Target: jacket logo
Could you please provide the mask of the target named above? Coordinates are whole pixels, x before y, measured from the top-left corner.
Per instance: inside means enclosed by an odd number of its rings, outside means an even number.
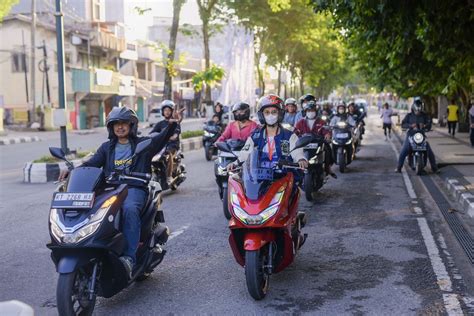
[[[288,140],[282,140],[281,143],[280,147],[281,147],[282,154],[286,156],[290,155],[290,144]]]

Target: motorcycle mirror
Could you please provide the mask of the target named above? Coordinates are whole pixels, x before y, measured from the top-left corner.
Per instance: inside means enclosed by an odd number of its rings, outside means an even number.
[[[229,145],[225,142],[219,142],[215,143],[215,146],[220,150],[224,152],[227,152],[232,153],[232,150]]]
[[[311,135],[305,135],[301,137],[300,137],[296,143],[295,148],[293,150],[304,147],[311,143],[312,139],[313,141],[313,136]]]
[[[151,139],[147,139],[147,140],[141,142],[137,144],[135,151],[135,155],[137,155],[139,154],[149,147],[152,141]]]
[[[59,159],[62,160],[66,160],[64,150],[63,152],[62,148],[53,147],[49,147],[50,154],[54,157]]]

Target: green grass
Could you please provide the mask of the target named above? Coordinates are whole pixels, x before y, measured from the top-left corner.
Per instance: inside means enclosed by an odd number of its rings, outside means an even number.
[[[197,130],[193,131],[186,131],[180,134],[181,138],[181,139],[185,139],[195,137],[202,136],[204,132],[203,130]]]
[[[54,157],[50,155],[45,155],[33,161],[33,163],[56,163],[62,161]],[[81,152],[74,153],[66,157],[70,160],[79,159],[83,158],[89,154],[91,152],[89,151],[83,151]]]

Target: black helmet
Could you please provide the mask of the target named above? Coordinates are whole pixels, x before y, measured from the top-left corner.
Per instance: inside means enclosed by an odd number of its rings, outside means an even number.
[[[138,118],[134,110],[127,107],[114,107],[111,111],[107,117],[106,122],[106,126],[109,134],[108,138],[111,139],[116,137],[112,127],[114,122],[122,121],[129,122],[130,126],[130,132],[129,137],[136,137],[138,128]]]
[[[161,112],[163,115],[163,110],[166,108],[171,108],[169,109],[173,112],[174,111],[175,103],[173,101],[169,100],[164,100],[163,102],[162,100],[161,107]]]
[[[413,103],[411,108],[412,112],[421,112],[423,108],[423,103],[420,98],[415,98],[414,102]]]
[[[306,111],[309,110],[315,110],[317,112],[317,116],[319,112],[319,105],[314,101],[310,101],[305,104],[303,109],[302,111],[302,115],[305,116],[306,116]]]
[[[239,102],[235,104],[234,104],[232,108],[232,112],[234,116],[234,119],[238,121],[248,120],[250,117],[250,105],[244,102]],[[236,111],[245,111],[245,113],[243,114],[238,115],[234,112],[238,112]]]
[[[258,101],[258,105],[257,107],[258,111],[257,113],[259,121],[262,125],[265,124],[265,119],[263,114],[263,110],[266,108],[270,107],[274,107],[278,109],[279,111],[278,119],[278,123],[282,123],[284,115],[283,103],[284,103],[282,99],[278,96],[273,94],[269,94],[271,95],[264,96]]]
[[[301,106],[305,101],[307,102],[310,101],[316,101],[316,98],[311,94],[307,94],[303,96],[300,99]]]

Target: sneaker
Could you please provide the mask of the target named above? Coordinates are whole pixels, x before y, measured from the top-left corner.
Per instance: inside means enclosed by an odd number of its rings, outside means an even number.
[[[395,170],[396,173],[401,173],[401,168],[398,168],[398,166]]]
[[[128,278],[131,279],[132,275],[133,265],[132,257],[131,259],[129,256],[121,256],[119,259],[122,263],[123,264],[125,269],[127,273]]]

